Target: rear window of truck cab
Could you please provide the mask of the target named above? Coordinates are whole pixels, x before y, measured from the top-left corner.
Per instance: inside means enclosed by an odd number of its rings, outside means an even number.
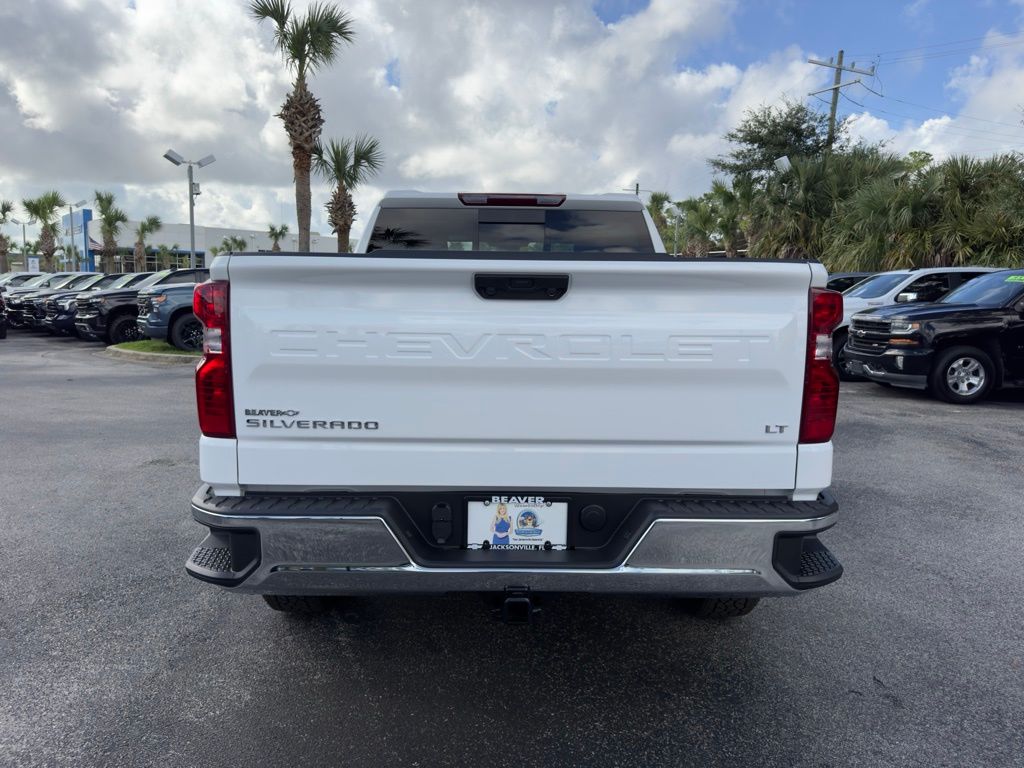
[[[558,252],[649,253],[655,250],[641,211],[595,210],[551,210],[504,208],[380,208],[367,251],[416,249],[450,251]]]

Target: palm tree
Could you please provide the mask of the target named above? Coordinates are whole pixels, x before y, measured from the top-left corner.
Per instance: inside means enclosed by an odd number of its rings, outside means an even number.
[[[1019,214],[1024,206],[1024,159],[1014,154],[982,159],[955,156],[936,164],[921,165],[919,157],[909,157],[901,173],[882,175],[862,185],[840,206],[831,226],[828,262],[840,268],[884,270],[923,266],[944,266],[979,264],[1011,266],[1019,263],[1024,247],[1024,222]]]
[[[701,258],[706,257],[714,243],[714,235],[717,224],[717,215],[714,207],[708,199],[703,197],[686,199],[676,204],[683,216],[681,220],[684,239],[687,254]]]
[[[4,273],[8,271],[8,255],[11,244],[11,239],[0,230],[0,273]],[[4,200],[0,200],[0,227],[5,226],[11,222],[11,215],[16,207],[12,201]]]
[[[268,225],[268,236],[272,241],[272,251],[276,252],[280,252],[281,250],[279,243],[288,234],[289,228],[287,224],[283,224],[276,226],[272,223]]]
[[[716,209],[717,219],[716,229],[720,237],[725,256],[731,258],[736,257],[740,248],[746,245],[743,222],[744,215],[742,198],[739,192],[720,180],[713,180],[710,195]]]
[[[134,267],[136,271],[146,271],[146,239],[151,235],[157,232],[162,226],[162,221],[158,216],[152,215],[140,221],[135,230],[136,240],[134,250]]]
[[[341,43],[351,43],[355,34],[348,14],[332,3],[313,3],[302,16],[293,13],[290,0],[251,0],[249,8],[252,16],[258,21],[270,20],[275,25],[274,40],[288,67],[295,75],[291,92],[287,96],[278,115],[283,121],[292,151],[298,225],[298,251],[308,252],[310,248],[311,200],[310,179],[312,159],[318,144],[324,120],[319,102],[308,88],[307,77],[337,59]]]
[[[330,182],[334,187],[331,197],[325,207],[333,232],[337,234],[339,254],[349,252],[349,239],[356,210],[351,193],[360,185],[379,172],[384,162],[384,156],[380,149],[379,140],[368,136],[361,136],[354,139],[331,140],[326,147],[318,147],[314,159],[315,168],[318,174]]]
[[[97,217],[100,223],[103,242],[101,257],[100,271],[112,272],[116,271],[115,260],[117,249],[117,238],[120,233],[121,226],[128,221],[127,214],[115,205],[115,195],[111,192],[105,192],[97,190],[94,195],[97,208]]]
[[[217,249],[217,253],[228,253],[243,252],[249,250],[249,245],[245,238],[238,236],[226,236],[222,239],[221,246]]]
[[[53,271],[53,259],[56,248],[56,238],[59,226],[57,215],[57,211],[65,207],[66,203],[62,195],[56,191],[49,191],[36,198],[23,200],[22,205],[25,210],[32,218],[36,219],[40,227],[39,251],[43,258],[41,266],[44,271]]]
[[[653,221],[658,232],[664,243],[669,242],[669,222],[666,213],[666,208],[672,204],[671,197],[667,192],[654,191],[650,193],[650,197],[647,203],[646,207]]]

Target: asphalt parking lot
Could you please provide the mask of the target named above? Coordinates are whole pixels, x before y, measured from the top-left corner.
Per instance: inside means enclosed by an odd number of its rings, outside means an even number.
[[[842,581],[794,600],[765,601],[752,615],[731,623],[710,623],[681,616],[670,601],[570,596],[548,600],[540,625],[510,628],[490,620],[478,597],[366,599],[345,615],[300,620],[270,611],[258,597],[232,595],[186,577],[182,564],[201,534],[186,508],[198,481],[190,367],[167,368],[107,360],[94,345],[15,332],[0,347],[0,566],[0,766],[476,765],[700,766],[1020,766],[1024,748],[1023,538],[1024,396],[1010,393],[983,405],[962,409],[868,383],[844,385],[836,447],[835,492],[842,506],[842,522],[824,538],[847,568]]]

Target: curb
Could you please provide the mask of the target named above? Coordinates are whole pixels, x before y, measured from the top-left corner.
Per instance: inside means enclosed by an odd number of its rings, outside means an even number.
[[[171,366],[178,366],[189,365],[194,366],[198,363],[200,356],[168,354],[147,352],[119,349],[113,346],[108,346],[105,350],[99,353],[105,357],[138,363],[154,363]]]

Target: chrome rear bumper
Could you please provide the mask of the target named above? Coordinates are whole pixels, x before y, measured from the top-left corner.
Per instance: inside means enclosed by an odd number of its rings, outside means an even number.
[[[547,592],[645,593],[701,596],[720,595],[767,596],[791,595],[838,579],[843,569],[814,535],[834,525],[838,516],[833,503],[829,514],[806,518],[783,519],[758,517],[712,518],[659,518],[652,521],[618,565],[611,567],[506,567],[501,564],[443,567],[420,565],[382,515],[226,514],[205,509],[199,492],[193,500],[192,513],[195,520],[211,530],[205,541],[196,548],[186,567],[191,575],[244,593],[307,595],[323,594],[426,593],[504,590],[511,587]]]

